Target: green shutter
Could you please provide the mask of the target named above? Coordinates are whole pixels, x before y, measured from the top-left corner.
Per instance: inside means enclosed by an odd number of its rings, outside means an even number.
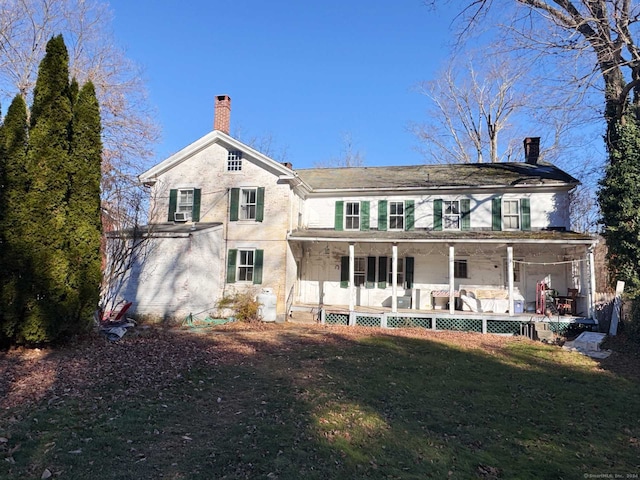
[[[414,280],[414,257],[405,257],[405,268],[406,288],[410,289],[413,288]]]
[[[367,259],[367,264],[366,281],[365,288],[374,288],[375,286],[376,261],[376,257],[370,256]]]
[[[228,252],[227,276],[226,283],[235,283],[236,279],[236,267],[237,249],[230,249]]]
[[[501,231],[502,229],[501,201],[502,201],[501,197],[496,197],[492,199],[492,230],[497,231]]]
[[[193,196],[192,217],[192,221],[195,222],[201,221],[200,220],[201,194],[201,189],[194,189]]]
[[[254,255],[253,283],[254,284],[262,284],[263,268],[263,256],[264,254],[263,250],[255,250]]]
[[[460,202],[461,224],[461,230],[470,230],[470,199],[461,199]]]
[[[341,259],[340,283],[340,288],[348,288],[349,284],[349,256],[342,256]]]
[[[405,221],[405,230],[409,231],[414,229],[414,218],[415,202],[412,200],[407,200],[404,205]]]
[[[382,289],[386,288],[387,284],[387,271],[388,257],[378,257],[378,288],[382,288]]]
[[[434,199],[433,204],[433,230],[438,231],[442,231],[443,227],[442,222],[442,217],[443,203],[442,199]]]
[[[360,201],[360,230],[365,231],[369,230],[370,226],[370,201]]]
[[[169,198],[169,202],[168,221],[173,223],[174,219],[174,215],[176,211],[177,207],[177,189],[172,189],[170,191]]]
[[[239,204],[240,188],[232,188],[230,194],[230,218],[229,216],[230,221],[237,221],[239,217]]]
[[[335,204],[335,221],[334,226],[336,231],[342,231],[343,229],[344,202],[345,201],[336,201]]]
[[[520,200],[521,218],[521,230],[531,230],[530,206],[530,200],[527,198],[523,198]]]
[[[378,203],[378,231],[387,231],[387,200],[380,200]]]
[[[256,222],[262,222],[264,218],[264,208],[265,188],[260,186],[257,190],[256,207]]]

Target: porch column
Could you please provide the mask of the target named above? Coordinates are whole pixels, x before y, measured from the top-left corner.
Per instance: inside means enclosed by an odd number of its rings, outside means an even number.
[[[455,271],[454,267],[455,257],[455,249],[453,244],[450,244],[449,247],[449,313],[454,315],[455,311],[455,298],[454,294],[455,288]]]
[[[507,244],[507,260],[508,282],[508,310],[509,316],[514,316],[514,301],[513,297],[514,289],[514,279],[513,256],[513,246]]]
[[[355,247],[353,243],[350,243],[349,246],[349,311],[354,311],[355,305],[355,275],[354,271],[355,267]]]
[[[397,313],[397,274],[398,252],[397,245],[395,242],[392,246],[392,302],[391,309],[392,313]]]
[[[595,308],[595,295],[596,291],[595,268],[595,259],[594,252],[595,244],[588,248],[589,275],[589,279],[588,304],[588,310],[589,318],[596,319]]]

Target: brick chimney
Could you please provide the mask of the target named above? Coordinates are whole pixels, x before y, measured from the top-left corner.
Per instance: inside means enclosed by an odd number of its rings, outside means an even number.
[[[540,148],[540,137],[528,137],[524,139],[525,162],[529,164],[537,164],[539,158]]]
[[[230,126],[231,98],[227,95],[219,95],[215,97],[214,120],[214,130],[218,130],[229,135]]]

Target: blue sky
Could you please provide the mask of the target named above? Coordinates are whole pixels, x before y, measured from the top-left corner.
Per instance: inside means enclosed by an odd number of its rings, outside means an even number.
[[[114,34],[131,59],[143,67],[151,105],[156,109],[163,134],[154,163],[174,153],[212,130],[214,95],[227,94],[232,98],[231,133],[245,139],[272,137],[275,157],[286,151],[286,160],[292,162],[295,168],[309,168],[320,162],[339,157],[344,149],[343,136],[351,135],[354,150],[360,153],[368,166],[424,163],[416,149],[417,142],[408,129],[409,123],[423,121],[427,105],[426,99],[411,89],[419,82],[431,79],[447,56],[447,45],[453,37],[449,29],[455,11],[437,13],[424,6],[423,0],[327,0],[314,2],[275,0],[269,2],[253,0],[111,0]]]

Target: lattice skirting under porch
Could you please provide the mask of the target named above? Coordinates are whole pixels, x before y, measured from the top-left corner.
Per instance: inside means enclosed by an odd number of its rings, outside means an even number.
[[[515,335],[522,333],[522,325],[530,323],[530,318],[504,319],[469,317],[464,315],[443,317],[438,315],[403,313],[384,313],[336,312],[324,310],[320,313],[321,323],[329,325],[359,326],[385,328],[423,328],[433,330],[467,331],[472,332]],[[549,329],[559,334],[565,333],[572,323],[565,321],[553,321],[549,323]]]

